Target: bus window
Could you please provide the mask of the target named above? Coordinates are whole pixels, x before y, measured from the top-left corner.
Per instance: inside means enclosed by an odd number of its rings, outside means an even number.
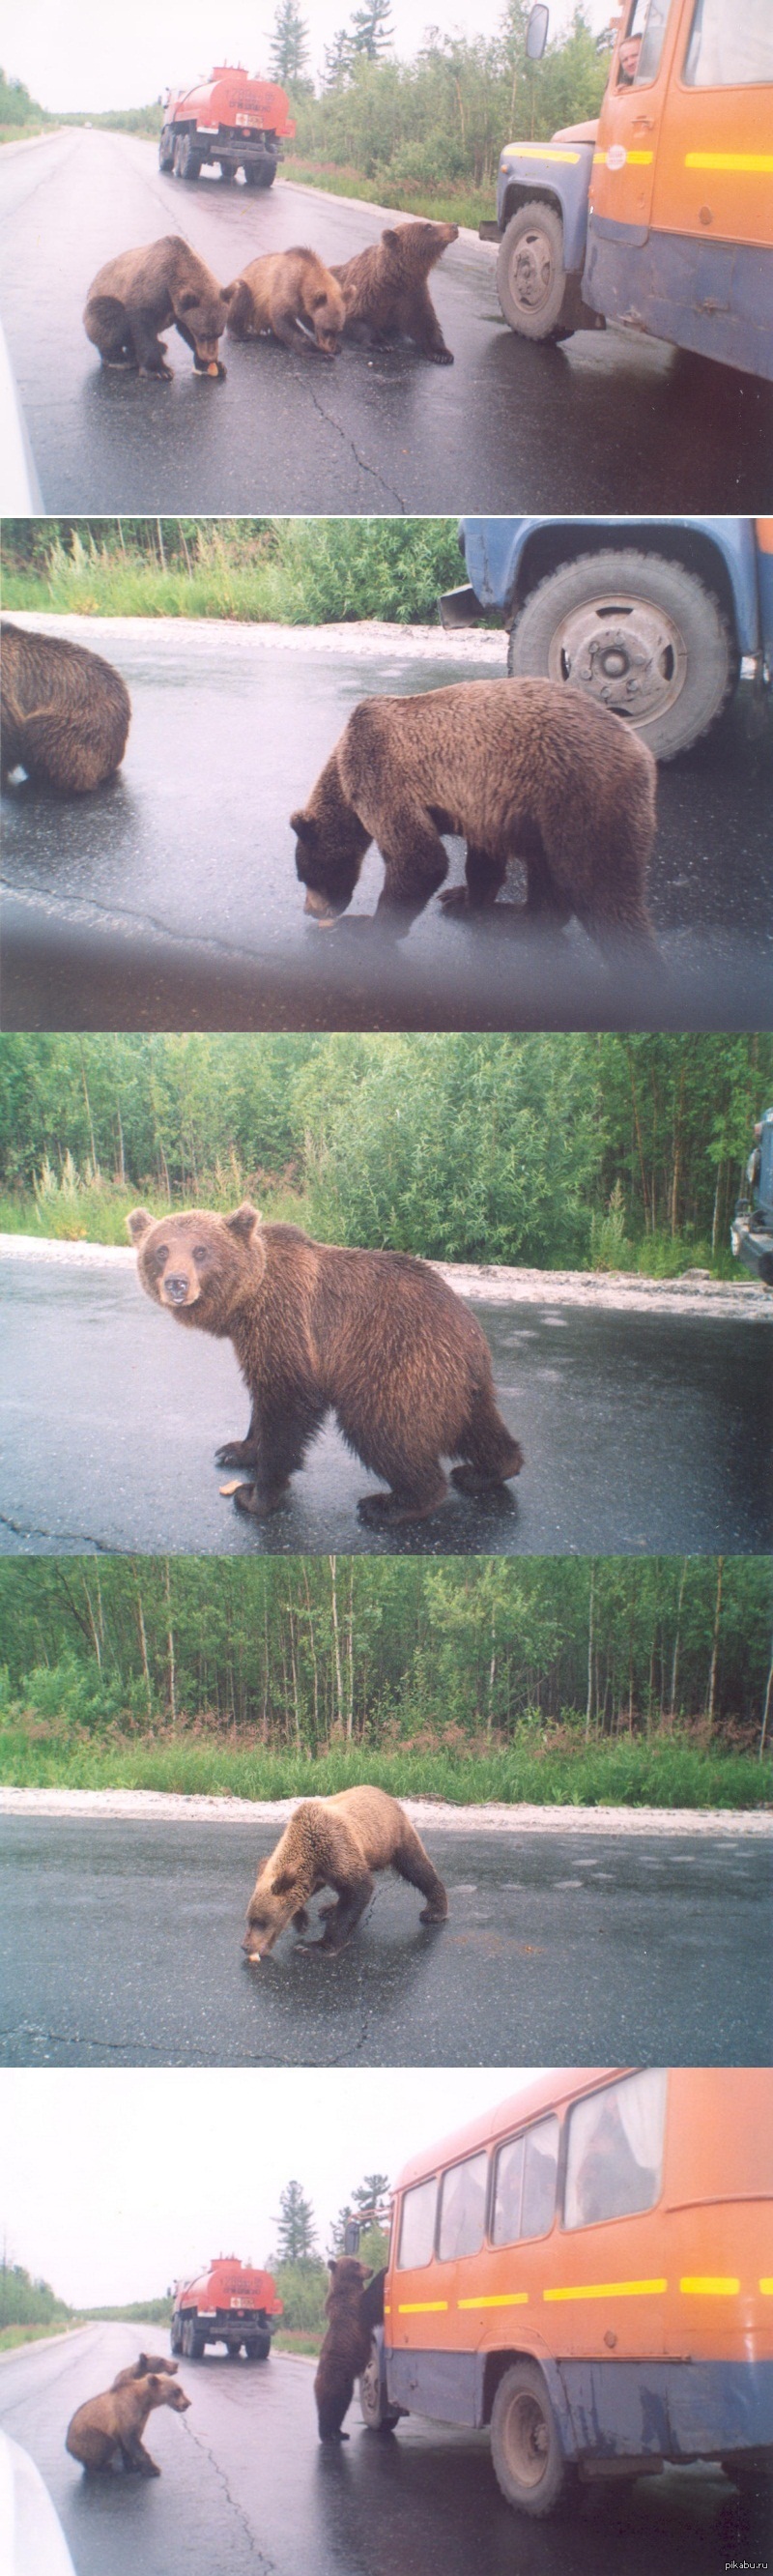
[[[545,2233],[552,2224],[555,2208],[555,2182],[558,2153],[559,2124],[556,2117],[551,2115],[503,2146],[497,2155],[492,2240],[495,2245],[504,2245]]]
[[[484,2240],[487,2172],[487,2157],[484,2151],[445,2172],[441,2188],[441,2208],[438,2250],[440,2260],[450,2260],[472,2255],[480,2251]]]
[[[569,2230],[652,2208],[660,2194],[666,2090],[666,2070],[650,2069],[631,2076],[575,2104],[568,2117],[568,2147],[564,2201],[564,2224]]]
[[[770,0],[745,0],[741,8],[737,0],[696,0],[683,74],[685,84],[697,87],[732,87],[773,82],[773,13]]]
[[[671,0],[632,0],[625,36],[621,41],[617,61],[616,88],[625,88],[647,84],[653,81],[657,75]]]
[[[406,2191],[403,2203],[397,2269],[407,2270],[429,2264],[433,2253],[437,2191],[436,2178],[432,2179]]]

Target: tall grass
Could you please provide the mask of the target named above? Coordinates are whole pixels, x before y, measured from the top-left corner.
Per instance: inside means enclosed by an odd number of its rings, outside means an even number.
[[[90,1243],[128,1248],[127,1216],[137,1204],[137,1188],[112,1181],[88,1160],[78,1166],[68,1149],[58,1173],[45,1154],[31,1191],[0,1194],[0,1233],[29,1235],[40,1239]],[[256,1186],[233,1154],[225,1164],[217,1159],[211,1170],[202,1172],[199,1195],[201,1205],[227,1213]],[[261,1184],[257,1193],[261,1214],[274,1221],[309,1227],[312,1212],[307,1196],[272,1180]],[[168,1214],[170,1200],[152,1184],[143,1193],[143,1200],[154,1217]]]
[[[8,532],[3,547],[3,591],[6,610],[31,609],[127,617],[194,618],[306,625],[377,618],[399,623],[436,622],[438,593],[460,579],[455,521],[429,518],[400,521],[361,519],[189,522],[146,521],[144,529],[118,521],[58,527],[48,546],[27,560],[27,549]]]
[[[555,1806],[763,1809],[771,1803],[768,1769],[751,1756],[695,1743],[686,1733],[586,1746],[565,1732],[547,1746],[518,1741],[508,1748],[457,1752],[433,1744],[383,1753],[336,1749],[315,1760],[296,1754],[191,1741],[170,1729],[161,1740],[139,1742],[51,1740],[12,1724],[0,1732],[0,1780],[14,1786],[141,1790],[270,1801],[300,1795],[328,1795],[366,1779],[398,1796],[437,1799],[459,1807],[490,1802]]]
[[[450,222],[477,231],[480,220],[490,220],[494,212],[494,192],[490,183],[477,189],[469,183],[441,188],[404,180],[386,167],[376,179],[370,178],[362,169],[335,165],[316,159],[288,152],[285,165],[286,178],[338,196],[387,207],[410,217],[422,217],[439,222]]]

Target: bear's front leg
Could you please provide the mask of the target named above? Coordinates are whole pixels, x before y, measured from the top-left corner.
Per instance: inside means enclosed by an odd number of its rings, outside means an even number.
[[[141,375],[157,376],[165,380],[172,380],[173,371],[166,363],[166,344],[159,339],[156,324],[150,312],[140,312],[131,314],[130,321],[131,338],[137,365]]]
[[[367,1871],[359,1878],[337,1888],[333,1900],[319,1910],[326,1927],[322,1939],[306,1945],[308,1949],[330,1955],[342,1950],[374,1895],[374,1880]]]
[[[244,1441],[237,1440],[223,1444],[215,1454],[215,1463],[218,1468],[245,1467],[256,1468],[258,1453],[254,1438],[249,1433]]]

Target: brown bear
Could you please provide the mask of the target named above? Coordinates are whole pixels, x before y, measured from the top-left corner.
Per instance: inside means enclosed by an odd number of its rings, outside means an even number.
[[[458,225],[417,220],[383,231],[380,240],[332,270],[343,289],[346,307],[345,338],[380,347],[400,334],[412,340],[424,356],[441,366],[453,364],[453,354],[448,348],[429,293],[427,276],[446,248],[458,238]]]
[[[66,794],[88,793],[113,776],[123,758],[131,717],[131,702],[122,678],[103,657],[70,642],[21,629],[5,619],[0,630],[2,645],[0,677],[0,711],[2,726],[2,774],[4,783],[16,766],[23,767],[31,784]]]
[[[329,1409],[333,1409],[347,1444],[371,1472],[384,1478],[390,1492],[365,1496],[358,1506],[363,1520],[398,1523],[434,1512],[448,1491],[440,1457],[460,1459],[453,1482],[470,1492],[498,1486],[518,1473],[523,1455],[497,1410],[488,1345],[476,1319],[434,1270],[411,1255],[319,1245],[290,1224],[263,1223],[248,1201],[229,1217],[196,1210],[155,1220],[142,1208],[126,1220],[136,1246],[141,1286],[182,1324],[231,1340],[252,1400],[247,1437],[218,1450],[216,1464],[249,1468],[252,1480],[234,1488],[236,1508],[260,1519],[275,1511]]]
[[[574,912],[593,937],[603,942],[633,933],[654,943],[645,896],[655,825],[656,763],[638,734],[580,690],[541,678],[501,678],[438,688],[417,696],[367,699],[355,708],[305,807],[292,815],[298,876],[307,888],[306,910],[328,924],[349,905],[370,840],[377,840],[387,870],[377,912],[398,930],[407,928],[445,878],[449,864],[441,833],[456,833],[467,839],[466,886],[443,899],[451,909],[480,909],[493,903],[512,859],[523,860],[529,883],[525,916],[562,926]]]
[[[334,358],[338,352],[345,318],[344,296],[334,276],[311,249],[299,247],[256,257],[229,287],[228,333],[240,341],[269,331],[287,347],[312,352],[315,346],[324,357]]]
[[[332,1887],[336,1901],[321,1910],[326,1927],[323,1939],[308,1946],[330,1953],[341,1950],[374,1894],[372,1871],[390,1868],[428,1899],[420,1918],[423,1923],[441,1923],[447,1916],[447,1895],[418,1835],[398,1801],[379,1789],[366,1784],[326,1798],[303,1800],[296,1809],[272,1854],[262,1863],[248,1908],[246,1934],[242,1946],[249,1963],[258,1965],[290,1922],[298,1934],[308,1930],[307,1902],[324,1887]]]
[[[83,318],[87,335],[99,351],[105,368],[136,368],[140,374],[172,379],[173,370],[165,363],[166,347],[157,334],[172,324],[194,353],[194,371],[221,380],[227,372],[218,355],[218,342],[225,328],[228,296],[206,265],[181,237],[165,236],[153,243],[120,254],[104,264],[91,284]]]
[[[331,2280],[325,2303],[325,2313],[329,2320],[314,2381],[320,2442],[340,2442],[350,2439],[342,2430],[343,2419],[352,2400],[355,2380],[365,2369],[370,2355],[371,2329],[362,2314],[362,2292],[369,2273],[357,2257],[344,2256],[329,2262]]]
[[[110,2386],[113,2392],[133,2382],[151,2375],[176,2375],[178,2368],[177,2360],[166,2356],[148,2355],[141,2353],[135,2363],[119,2371]]]
[[[116,2452],[120,2453],[124,2468],[148,2476],[160,2476],[160,2469],[144,2447],[141,2437],[149,2412],[166,2405],[178,2412],[187,2411],[190,2401],[180,2384],[164,2372],[133,2379],[87,2401],[76,2410],[67,2431],[66,2450],[89,2471],[107,2470]]]

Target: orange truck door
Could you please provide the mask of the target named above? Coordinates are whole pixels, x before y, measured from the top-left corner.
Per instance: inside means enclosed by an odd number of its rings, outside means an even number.
[[[652,221],[660,229],[714,242],[754,244],[769,248],[773,239],[773,0],[687,0],[677,46],[674,73],[664,105],[652,200]]]
[[[667,90],[669,62],[673,46],[673,29],[669,23],[678,14],[679,0],[629,0],[622,14],[608,88],[601,109],[591,180],[590,207],[602,223],[626,226],[644,238],[650,222],[656,155]]]

